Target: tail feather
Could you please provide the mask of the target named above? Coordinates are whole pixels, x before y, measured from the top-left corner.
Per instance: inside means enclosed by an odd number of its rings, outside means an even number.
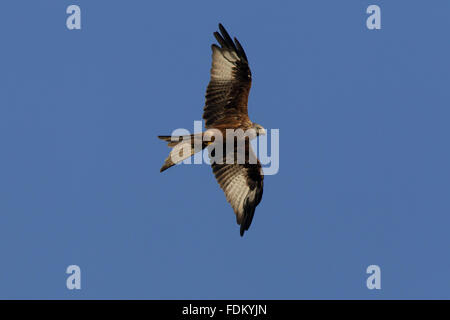
[[[172,148],[169,154],[160,170],[162,172],[173,166],[178,163],[190,157],[195,153],[202,150],[206,147],[206,144],[202,141],[203,133],[195,134],[181,136],[158,136],[158,138],[164,141],[168,142],[168,146]]]

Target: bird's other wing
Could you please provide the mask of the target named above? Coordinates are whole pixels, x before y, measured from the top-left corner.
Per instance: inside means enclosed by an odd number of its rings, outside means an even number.
[[[226,155],[222,164],[214,163],[212,165],[213,172],[220,186],[224,192],[228,201],[231,205],[236,215],[236,220],[240,227],[240,235],[243,236],[244,232],[249,229],[252,222],[256,206],[261,202],[263,191],[263,180],[264,178],[260,162],[257,159],[249,143],[245,147],[246,159],[245,163],[240,164],[236,161],[229,163],[226,162]],[[254,159],[250,164],[249,159]]]
[[[211,76],[209,84],[207,88],[206,99],[203,116],[206,128],[240,128],[249,123],[248,113],[247,109],[248,97],[251,85],[251,74],[246,55],[242,47],[235,37],[233,41],[223,26],[219,24],[220,33],[215,31],[214,35],[218,42],[220,47],[215,44],[212,45],[212,61]]]

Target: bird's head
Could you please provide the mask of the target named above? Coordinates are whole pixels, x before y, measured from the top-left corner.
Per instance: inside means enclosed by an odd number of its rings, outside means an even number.
[[[260,125],[256,123],[253,123],[252,127],[256,132],[256,134],[257,136],[262,135],[266,135],[266,130]]]

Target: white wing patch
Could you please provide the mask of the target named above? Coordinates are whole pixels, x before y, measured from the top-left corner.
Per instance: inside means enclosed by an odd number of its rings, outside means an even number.
[[[234,76],[233,74],[236,61],[240,60],[235,52],[222,49],[220,49],[216,46],[213,46],[212,49],[213,52],[212,57],[211,80],[233,80]]]
[[[239,165],[229,165],[223,177],[224,181],[223,190],[225,193],[228,202],[230,203],[236,214],[238,223],[240,223],[244,212],[244,202],[250,190],[249,186],[247,184],[246,169]]]

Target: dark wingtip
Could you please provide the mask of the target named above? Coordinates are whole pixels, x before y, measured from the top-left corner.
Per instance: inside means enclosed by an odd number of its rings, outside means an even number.
[[[226,45],[225,41],[220,34],[221,33],[215,32],[213,34],[217,41],[222,47],[226,47]]]
[[[228,33],[225,28],[220,22],[219,24],[219,30],[220,30],[222,34],[228,34]]]
[[[254,215],[257,204],[258,206],[259,201],[256,203],[248,203],[248,199],[247,198],[244,204],[244,215],[240,225],[240,233],[242,237],[244,233],[244,232],[248,230],[252,222]]]
[[[229,34],[225,28],[224,28],[222,24],[219,24],[219,29],[221,34],[227,45],[230,49],[236,49],[234,44]]]
[[[228,33],[224,26],[220,23],[218,24],[219,28],[219,32],[213,32],[214,36],[218,42],[222,47],[223,48],[227,48],[236,51],[236,52],[240,58],[241,58],[246,62],[248,62],[248,59],[242,46],[239,42],[235,36],[234,38],[234,42],[233,40]]]
[[[248,62],[248,60],[244,50],[242,46],[236,37],[234,37],[234,39],[237,51],[239,55],[240,56],[246,61]]]

